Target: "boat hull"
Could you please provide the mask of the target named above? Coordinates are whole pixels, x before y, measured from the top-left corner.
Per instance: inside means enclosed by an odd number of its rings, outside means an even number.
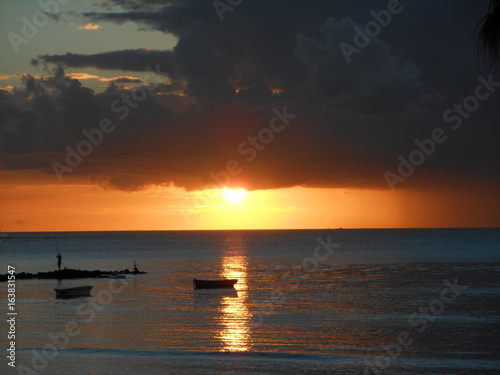
[[[82,287],[63,288],[55,289],[56,294],[56,298],[70,298],[85,297],[90,296],[91,289],[94,287],[90,286],[80,286]]]
[[[236,284],[238,280],[237,279],[233,279],[211,280],[205,280],[193,279],[193,285],[194,289],[204,289],[225,288],[234,288],[234,284]]]

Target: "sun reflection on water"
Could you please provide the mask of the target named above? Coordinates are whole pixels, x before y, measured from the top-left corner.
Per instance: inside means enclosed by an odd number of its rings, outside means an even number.
[[[231,255],[222,257],[222,277],[229,279],[239,279],[235,287],[237,291],[237,295],[223,295],[220,310],[222,314],[221,319],[221,328],[217,335],[221,342],[223,351],[246,351],[250,349],[249,338],[250,333],[249,324],[251,315],[247,307],[247,266],[248,260],[245,255]]]

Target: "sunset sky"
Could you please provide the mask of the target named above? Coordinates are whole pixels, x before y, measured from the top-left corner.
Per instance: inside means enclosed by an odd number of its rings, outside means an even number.
[[[467,1],[398,1],[266,0],[110,0],[96,1],[45,0],[1,2],[0,9],[0,219],[3,232],[54,230],[67,231],[90,230],[147,230],[453,227],[500,227],[500,123],[500,69],[489,67],[477,48],[476,27],[488,11],[489,0]]]

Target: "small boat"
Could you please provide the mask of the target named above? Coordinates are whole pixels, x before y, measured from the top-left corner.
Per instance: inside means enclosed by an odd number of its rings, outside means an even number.
[[[55,289],[56,294],[56,298],[73,298],[90,296],[90,292],[93,287],[94,286],[81,286],[77,287],[63,288]]]
[[[201,289],[222,288],[234,288],[234,284],[239,280],[235,279],[231,279],[209,280],[205,280],[193,279],[193,285],[194,289]]]

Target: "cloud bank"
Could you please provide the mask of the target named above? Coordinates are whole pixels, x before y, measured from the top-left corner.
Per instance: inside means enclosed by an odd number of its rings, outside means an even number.
[[[57,55],[40,55],[31,62],[49,72],[41,78],[24,75],[22,86],[10,91],[0,90],[0,156],[3,171],[35,170],[47,175],[54,175],[53,161],[67,165],[68,147],[75,150],[88,133],[100,128],[103,119],[110,119],[113,128],[71,172],[63,175],[65,183],[81,177],[109,188],[133,191],[151,184],[171,184],[191,190],[202,189],[228,168],[228,162],[237,161],[239,168],[229,183],[251,189],[265,189],[295,186],[374,188],[387,188],[384,172],[398,168],[398,155],[407,156],[414,147],[414,138],[426,138],[437,127],[445,127],[443,112],[474,90],[476,78],[481,71],[468,73],[460,84],[446,75],[477,64],[473,43],[464,40],[458,45],[453,28],[464,30],[464,19],[472,31],[481,11],[476,4],[457,4],[450,2],[425,6],[402,1],[403,11],[349,63],[339,46],[343,42],[353,43],[357,27],[362,29],[371,18],[370,10],[385,9],[387,2],[371,2],[334,4],[330,1],[247,1],[226,14],[222,23],[210,1],[187,0],[141,1],[118,0],[106,3],[111,11],[82,15],[92,22],[134,22],[141,28],[176,35],[179,43],[171,50],[130,49],[86,55],[73,52]],[[419,176],[403,187],[446,184],[464,179],[498,182],[496,163],[500,155],[494,140],[499,134],[496,113],[500,95],[493,95],[468,121],[468,126],[457,132],[418,170]],[[95,92],[64,72],[69,68],[92,68],[123,71],[124,75],[113,80],[103,92]],[[280,132],[269,126],[277,112],[296,115]],[[436,37],[442,46],[426,45],[439,25],[449,30]],[[447,55],[428,60],[427,53],[435,48],[449,48]],[[444,17],[452,3],[458,15],[454,18]],[[417,33],[411,22],[427,22]],[[127,83],[144,84],[130,88]],[[444,18],[428,16],[436,13]]]

